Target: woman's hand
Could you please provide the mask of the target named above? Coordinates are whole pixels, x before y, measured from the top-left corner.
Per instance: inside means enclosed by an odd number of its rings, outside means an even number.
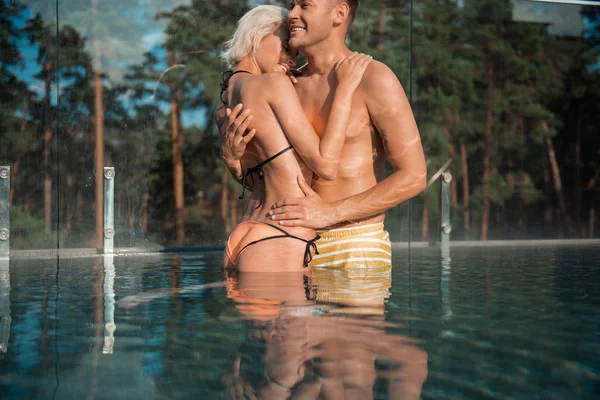
[[[368,66],[373,59],[371,56],[355,52],[337,62],[334,69],[338,82],[338,87],[344,87],[353,93],[357,89]]]
[[[220,132],[223,139],[220,154],[222,159],[226,162],[234,162],[240,160],[244,153],[247,145],[257,133],[255,129],[246,132],[253,118],[250,109],[243,109],[243,104],[238,104],[233,110],[226,108],[226,120],[220,127]]]

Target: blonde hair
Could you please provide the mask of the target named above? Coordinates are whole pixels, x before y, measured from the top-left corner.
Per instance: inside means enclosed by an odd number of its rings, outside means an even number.
[[[222,56],[229,68],[235,68],[242,59],[252,52],[256,52],[262,39],[272,33],[283,24],[287,24],[287,18],[289,11],[281,7],[269,5],[261,5],[249,11],[238,21],[237,28],[232,38],[225,43],[225,51]]]

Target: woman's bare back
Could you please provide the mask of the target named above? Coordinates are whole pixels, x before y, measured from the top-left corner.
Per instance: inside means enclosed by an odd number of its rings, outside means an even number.
[[[252,191],[247,212],[243,219],[269,223],[270,219],[266,215],[270,208],[277,200],[287,197],[300,197],[304,195],[297,183],[297,177],[302,174],[309,183],[312,179],[312,172],[294,150],[286,151],[291,145],[267,100],[272,95],[268,83],[270,74],[254,75],[247,75],[232,77],[227,94],[228,105],[242,103],[247,108],[252,110],[253,118],[248,129],[255,129],[257,133],[249,144],[241,160],[244,174],[251,168],[260,164],[281,152],[278,156],[260,168],[261,172],[248,176],[246,180]],[[313,238],[314,230],[303,228],[291,228],[289,233],[306,238]],[[284,97],[280,101],[287,101]]]

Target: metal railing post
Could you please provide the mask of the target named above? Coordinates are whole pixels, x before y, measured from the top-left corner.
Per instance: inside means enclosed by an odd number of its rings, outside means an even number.
[[[8,257],[0,260],[0,353],[6,353],[10,336],[11,317],[10,306],[10,282],[9,261]]]
[[[10,247],[10,167],[6,166],[0,166],[0,259],[9,257]]]
[[[103,254],[113,254],[114,244],[114,237],[115,233],[114,226],[114,180],[115,174],[114,167],[104,167],[104,186],[103,229]]]
[[[450,196],[452,176],[450,172],[443,172],[441,181],[441,190],[440,209],[441,221],[441,257],[444,263],[450,263],[450,234],[452,229],[450,221]]]

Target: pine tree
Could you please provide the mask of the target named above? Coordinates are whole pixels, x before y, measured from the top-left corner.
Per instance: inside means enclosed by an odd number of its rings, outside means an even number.
[[[0,2],[0,55],[0,135],[3,139],[0,148],[0,164],[11,166],[12,183],[9,203],[14,206],[14,187],[21,182],[20,176],[23,168],[22,161],[27,154],[36,151],[32,146],[32,126],[25,117],[29,115],[33,94],[14,71],[23,66],[23,58],[18,46],[18,39],[24,35],[13,23],[15,18],[23,18],[24,7],[17,2],[9,7],[5,2]]]

